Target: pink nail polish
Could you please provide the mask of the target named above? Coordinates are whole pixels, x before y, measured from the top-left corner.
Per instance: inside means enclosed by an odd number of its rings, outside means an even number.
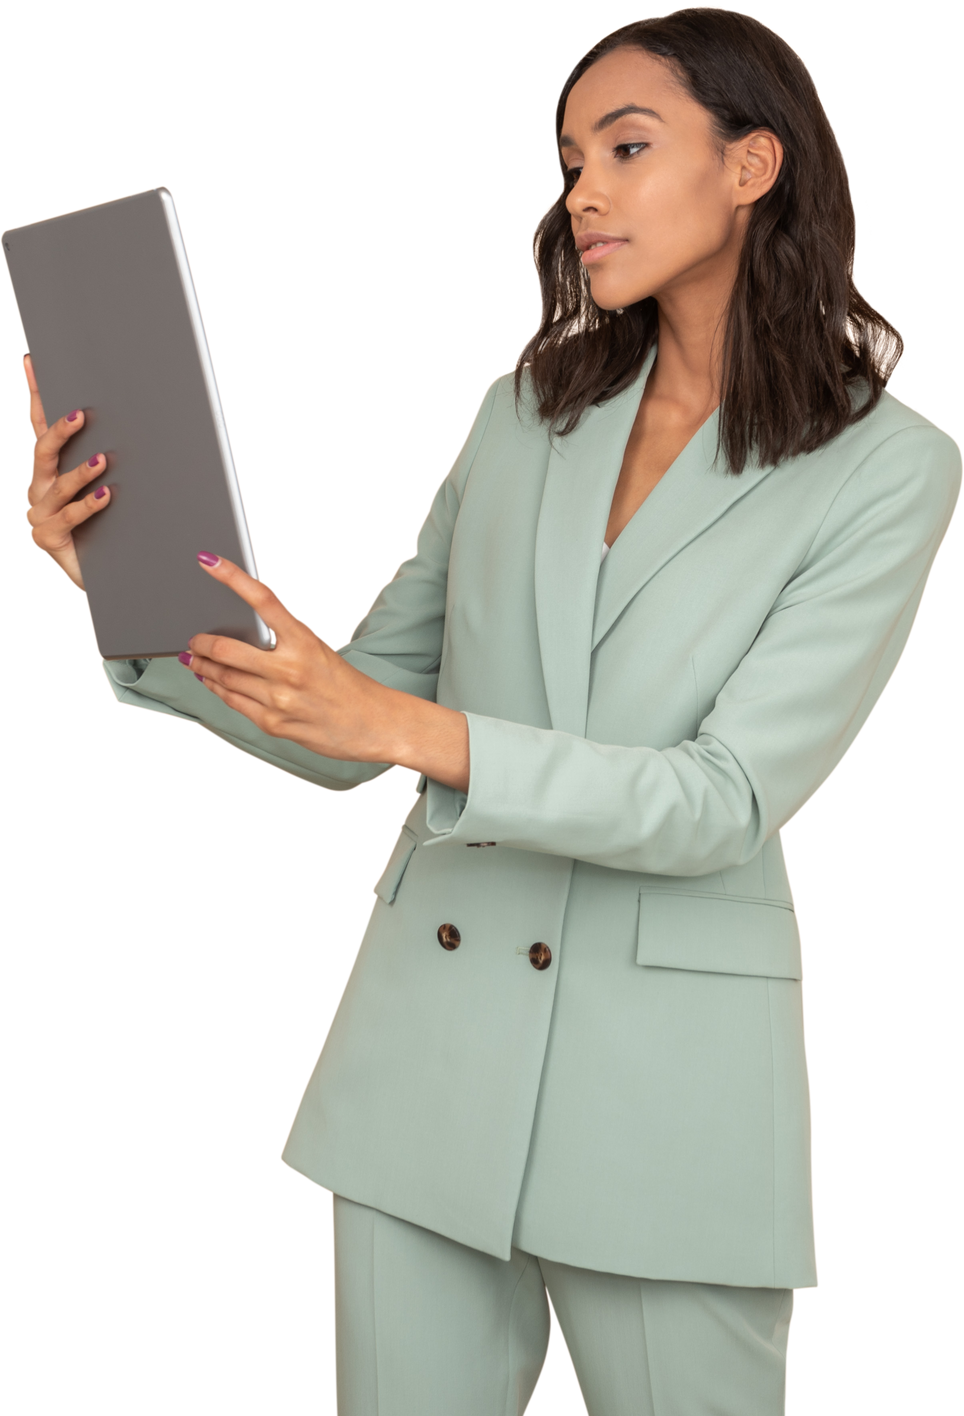
[[[193,655],[187,651],[182,651],[177,656],[180,662],[186,666],[190,666],[193,660]]]
[[[194,675],[197,680],[203,683],[204,681],[203,676],[196,673]]]
[[[108,488],[102,486],[97,488],[94,494],[95,499],[102,499],[106,494]]]
[[[76,409],[71,412],[67,415],[67,421],[72,422],[76,420],[80,414],[80,410]]]
[[[95,454],[87,460],[87,465],[92,468],[96,466],[99,461],[100,456],[99,454]]]
[[[219,564],[220,557],[207,552],[202,552],[197,555],[198,561],[202,564],[209,567],[213,567]]]

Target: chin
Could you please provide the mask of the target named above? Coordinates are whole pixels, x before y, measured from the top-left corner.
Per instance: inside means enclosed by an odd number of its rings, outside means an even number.
[[[600,310],[623,310],[631,304],[637,304],[651,293],[646,290],[641,294],[636,290],[597,290],[594,285],[589,293],[592,295],[593,303],[598,305]]]

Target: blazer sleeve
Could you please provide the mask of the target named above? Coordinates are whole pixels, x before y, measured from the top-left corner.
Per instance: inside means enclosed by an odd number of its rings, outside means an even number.
[[[751,647],[724,686],[694,739],[663,750],[602,744],[567,734],[468,714],[471,765],[468,798],[429,782],[427,823],[438,838],[467,843],[482,840],[570,857],[623,870],[684,876],[701,875],[750,860],[826,778],[857,734],[897,663],[913,622],[929,569],[950,518],[960,483],[960,454],[951,440],[929,425],[900,430],[877,447],[851,474],[836,495],[802,563],[776,600]]]
[[[487,393],[463,449],[434,500],[418,539],[416,555],[400,567],[340,654],[355,667],[381,683],[431,701],[435,699],[443,635],[449,552],[464,486],[487,426],[498,387],[496,382]],[[149,660],[105,661],[104,668],[120,702],[195,721],[234,746],[292,774],[333,790],[345,790],[382,774],[390,764],[358,763],[326,758],[285,739],[266,734],[200,684],[176,659],[160,658]]]

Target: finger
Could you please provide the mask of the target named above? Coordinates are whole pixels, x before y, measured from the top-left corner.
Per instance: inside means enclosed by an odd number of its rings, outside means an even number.
[[[83,410],[75,409],[56,422],[39,436],[35,445],[33,477],[30,490],[31,500],[35,501],[45,492],[58,471],[59,453],[66,442],[84,426],[85,419]]]
[[[93,515],[105,509],[110,501],[110,489],[101,485],[80,501],[71,502],[57,514],[46,518],[34,525],[33,538],[37,545],[51,553],[64,549],[70,543],[73,530]],[[35,509],[28,513],[29,519]]]
[[[54,514],[70,501],[88,483],[106,472],[106,457],[102,454],[96,454],[69,472],[54,477],[40,497],[32,500],[37,489],[32,485],[28,492],[28,499],[33,501],[28,519],[32,525],[39,525],[42,520]]]
[[[41,436],[48,430],[42,402],[30,354],[24,355],[24,367],[30,393],[30,417],[36,438]]]
[[[288,611],[270,589],[249,575],[233,562],[206,552],[199,552],[198,560],[202,567],[209,575],[225,584],[254,609],[268,627],[274,630],[278,639],[311,632]]]
[[[263,651],[239,641],[222,636],[205,635],[192,636],[188,649],[179,655],[180,661],[197,672],[217,677],[221,681],[226,681],[226,675],[242,676],[253,684],[255,680],[268,686],[272,678],[269,667],[272,656],[271,651]],[[203,670],[196,666],[204,664]]]
[[[203,686],[218,697],[229,707],[242,714],[255,724],[261,731],[271,736],[279,736],[280,721],[277,714],[273,713],[260,702],[234,690],[228,688],[215,679],[197,675],[203,681]]]
[[[225,690],[245,696],[265,708],[273,706],[273,685],[260,675],[229,667],[219,662],[189,651],[185,651],[178,655],[179,660],[207,685],[216,684]]]

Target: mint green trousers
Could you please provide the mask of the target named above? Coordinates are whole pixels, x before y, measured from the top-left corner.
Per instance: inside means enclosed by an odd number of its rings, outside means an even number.
[[[546,1356],[550,1322],[548,1293],[569,1349],[589,1416],[783,1416],[785,1360],[793,1291],[631,1278],[575,1268],[516,1250],[505,1262],[379,1211],[334,1197],[338,1404],[339,1416],[522,1416]]]

